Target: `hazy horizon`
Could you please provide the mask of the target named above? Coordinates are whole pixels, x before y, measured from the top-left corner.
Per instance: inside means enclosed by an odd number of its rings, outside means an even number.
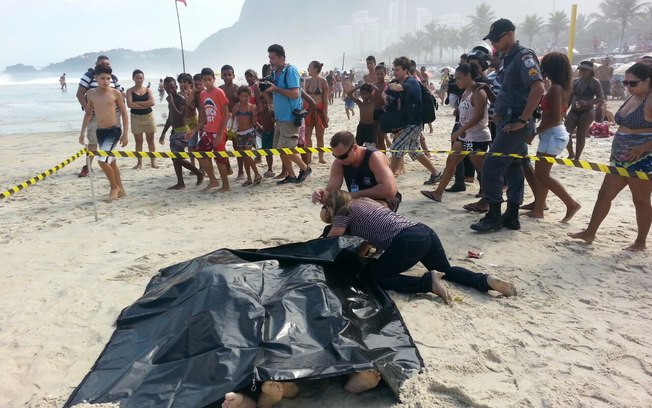
[[[174,0],[114,0],[107,2],[96,0],[26,0],[22,2],[13,2],[5,13],[0,31],[2,38],[13,38],[20,34],[20,41],[4,41],[0,47],[0,69],[17,64],[33,65],[38,68],[86,53],[112,49],[123,48],[139,51],[170,47],[180,48]],[[224,28],[232,26],[238,19],[245,0],[235,0],[225,4],[211,0],[187,0],[188,6],[178,3],[186,50],[192,51],[206,38]],[[579,13],[588,14],[598,11],[599,0],[550,0],[528,5],[527,10],[520,13],[522,1],[512,1],[489,2],[496,17],[510,18],[517,24],[528,14],[537,14],[545,18],[553,9],[564,10],[570,16],[571,4],[578,3]],[[420,7],[428,7],[434,10],[433,17],[435,21],[455,15],[464,19],[474,13],[475,6],[487,1],[479,0],[459,0],[453,3],[433,4],[433,0],[412,0]],[[343,17],[341,21],[331,21],[333,29],[339,24],[346,24],[348,16],[358,10],[353,7],[342,8]],[[261,37],[261,60],[264,56],[268,40]],[[98,24],[99,12],[94,10],[102,10],[101,24]],[[206,24],[207,16],[211,17],[210,24]],[[295,13],[302,12],[299,7]],[[260,1],[261,6],[267,3]],[[299,13],[296,18],[302,18]]]

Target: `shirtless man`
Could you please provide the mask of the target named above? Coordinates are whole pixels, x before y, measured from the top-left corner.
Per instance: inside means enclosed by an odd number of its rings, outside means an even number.
[[[235,77],[234,68],[228,64],[221,67],[221,77],[224,83],[218,87],[223,90],[229,102],[228,107],[231,112],[236,103],[238,103],[238,97],[237,93],[239,86],[233,82]],[[236,179],[237,181],[244,178],[243,158],[237,158],[238,172]],[[232,175],[232,170],[230,164],[230,162],[227,158],[227,173]]]
[[[595,77],[599,80],[602,87],[603,93],[603,102],[595,108],[595,122],[601,122],[604,120],[606,108],[606,102],[611,94],[611,82],[613,75],[614,70],[610,63],[611,62],[609,57],[607,57],[601,62],[604,63],[595,70]]]
[[[370,84],[374,82],[375,82],[375,75],[376,61],[375,57],[370,55],[366,59],[366,66],[367,64],[368,73],[363,76],[363,79],[365,83],[369,83]]]
[[[121,91],[111,88],[112,80],[112,68],[107,65],[100,65],[95,68],[95,80],[98,86],[94,89],[89,90],[86,94],[86,100],[85,113],[79,138],[79,143],[84,145],[86,132],[91,119],[95,118],[97,122],[96,136],[99,150],[112,151],[120,140],[122,148],[128,144],[128,129],[129,125],[127,111]],[[122,183],[118,167],[114,157],[100,157],[98,161],[110,184],[109,202],[122,197],[126,195]],[[120,128],[120,123],[116,117],[116,108],[118,108],[124,125],[123,129]]]

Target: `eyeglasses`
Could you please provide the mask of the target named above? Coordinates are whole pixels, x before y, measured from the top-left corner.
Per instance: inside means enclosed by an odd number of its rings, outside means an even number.
[[[352,144],[344,154],[340,155],[332,155],[337,159],[342,160],[346,160],[348,157],[351,151],[355,145],[355,144],[356,143]]]
[[[635,87],[642,81],[640,80],[633,80],[627,81],[629,80],[623,80],[622,82],[624,86]]]

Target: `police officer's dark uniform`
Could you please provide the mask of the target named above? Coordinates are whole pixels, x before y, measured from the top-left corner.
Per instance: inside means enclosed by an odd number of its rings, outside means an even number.
[[[524,118],[522,114],[526,106],[531,85],[538,81],[543,81],[537,57],[533,51],[520,45],[517,40],[507,55],[502,55],[502,69],[498,74],[502,87],[496,98],[494,107],[497,132],[490,151],[508,154],[527,155],[527,141],[535,127],[530,117]],[[484,197],[490,207],[489,212],[480,222],[470,225],[472,229],[483,232],[499,229],[503,226],[514,229],[520,228],[518,221],[518,210],[523,200],[524,188],[524,176],[520,161],[509,157],[497,157],[489,155],[484,160],[481,183]],[[491,26],[490,32],[485,38],[497,42],[507,33],[516,29],[513,23],[506,19],[500,19]],[[503,180],[507,181],[507,212],[501,217],[501,204],[503,200]],[[525,126],[518,130],[506,133],[502,130],[508,123],[522,122]]]

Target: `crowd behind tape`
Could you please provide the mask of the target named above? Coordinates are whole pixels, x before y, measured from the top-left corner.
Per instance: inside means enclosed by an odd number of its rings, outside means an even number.
[[[265,149],[238,151],[194,152],[181,152],[177,153],[167,152],[108,151],[90,151],[86,149],[82,149],[67,159],[50,169],[15,186],[0,193],[0,199],[6,198],[52,175],[83,155],[106,157],[149,158],[169,159],[180,158],[217,158],[242,157],[246,155],[251,157],[300,153],[301,154],[309,153],[332,152],[330,148],[307,148],[296,147],[298,148]],[[641,171],[632,171],[622,167],[617,167],[599,163],[595,163],[582,160],[576,160],[548,157],[541,157],[530,155],[525,156],[514,154],[506,154],[493,152],[438,150],[429,150],[428,153],[437,154],[480,155],[505,156],[518,159],[545,160],[549,163],[578,168],[650,181],[650,175]],[[396,150],[386,150],[382,152],[396,152]]]

